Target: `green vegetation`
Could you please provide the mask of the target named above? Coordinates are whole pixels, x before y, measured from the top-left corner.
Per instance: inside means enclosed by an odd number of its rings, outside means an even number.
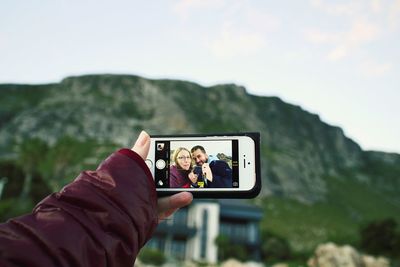
[[[262,259],[267,263],[282,262],[286,262],[292,258],[292,253],[289,244],[287,240],[281,237],[271,233],[267,232],[263,232],[262,237],[261,249],[262,253]]]
[[[38,85],[0,85],[0,179],[7,177],[0,201],[0,219],[4,220],[31,210],[34,204],[51,192],[56,191],[69,182],[83,170],[96,168],[99,162],[117,147],[114,143],[125,144],[141,129],[147,129],[151,134],[180,133],[191,131],[202,133],[209,132],[260,131],[262,140],[261,156],[264,193],[273,193],[268,197],[254,201],[261,204],[265,215],[261,225],[263,236],[263,258],[268,262],[286,259],[291,262],[304,262],[318,244],[329,241],[341,244],[350,244],[368,251],[378,251],[385,255],[385,250],[367,248],[362,244],[368,233],[388,231],[395,226],[375,226],[360,234],[359,228],[391,217],[396,224],[400,223],[400,155],[363,150],[353,141],[345,137],[341,129],[323,123],[317,115],[306,112],[301,107],[289,104],[276,97],[264,97],[248,95],[243,88],[235,85],[221,85],[206,87],[190,82],[169,80],[151,80],[129,75],[87,75],[64,79],[60,84]],[[231,246],[223,236],[216,241],[221,248],[221,259],[233,254],[237,258],[246,258],[246,252],[241,248]],[[161,114],[158,107],[167,107]],[[171,118],[171,114],[178,114],[177,118]]]
[[[153,82],[161,88],[166,95],[170,95],[172,99],[179,107],[186,117],[189,122],[198,132],[202,133],[232,131],[230,132],[250,130],[246,120],[238,119],[244,117],[248,113],[245,111],[252,107],[250,102],[246,101],[240,93],[240,89],[236,88],[232,90],[233,85],[222,85],[209,88],[205,88],[193,83],[178,81],[161,80]]]
[[[0,127],[3,127],[5,125],[17,114],[35,106],[43,100],[49,93],[53,89],[52,85],[26,85],[4,84],[0,86]]]
[[[44,179],[53,191],[58,190],[65,185],[70,182],[72,178],[78,175],[80,171],[89,169],[95,169],[103,158],[114,150],[113,145],[109,144],[101,144],[94,140],[83,141],[79,141],[71,137],[66,136],[59,139],[56,144],[51,147],[48,151],[41,159],[41,164],[38,165],[39,171]]]
[[[156,249],[145,248],[141,250],[138,256],[139,260],[146,264],[151,264],[157,266],[159,266],[165,263],[166,261],[166,259],[163,253],[160,251]]]
[[[24,177],[23,186],[20,195],[22,199],[26,198],[31,191],[31,188],[33,176],[38,170],[38,166],[41,164],[43,155],[45,155],[47,151],[47,144],[43,141],[39,139],[35,138],[30,140],[26,139],[20,144],[16,148],[18,157],[16,161],[17,165],[22,169],[24,173]]]
[[[372,222],[365,226],[361,227],[360,232],[361,237],[361,241],[360,246],[363,251],[372,255],[391,257],[389,258],[400,260],[400,229],[398,229],[398,223],[394,219],[391,218]]]
[[[39,201],[52,192],[58,191],[65,185],[70,182],[83,170],[94,170],[103,159],[117,147],[110,143],[100,143],[94,140],[80,141],[68,136],[64,136],[51,146],[39,139],[28,139],[19,144],[14,145],[16,158],[0,161],[0,178],[6,177],[6,182],[1,196],[0,207],[0,220],[4,221],[8,219],[31,211]]]
[[[26,199],[14,198],[6,198],[8,199],[1,200],[0,203],[0,222],[4,222],[11,218],[17,217],[32,211],[33,208],[35,204],[30,199],[24,198]]]
[[[229,237],[228,237],[224,235],[220,235],[216,238],[215,243],[218,248],[218,259],[219,261],[223,261],[229,259],[229,258],[233,258],[237,259],[241,261],[246,261],[248,258],[249,253],[245,247],[241,245],[233,243],[232,242]]]
[[[360,249],[360,241],[361,237],[359,231],[360,226],[366,224],[371,221],[391,217],[398,223],[400,220],[400,207],[392,202],[386,195],[363,183],[343,177],[327,177],[326,179],[329,189],[327,197],[325,201],[313,204],[305,204],[297,201],[279,197],[269,197],[264,199],[263,204],[264,212],[265,216],[261,224],[262,231],[272,233],[287,240],[293,253],[295,258],[297,254],[301,255],[306,254],[311,255],[317,245],[323,243],[330,241],[340,245],[349,244]]]

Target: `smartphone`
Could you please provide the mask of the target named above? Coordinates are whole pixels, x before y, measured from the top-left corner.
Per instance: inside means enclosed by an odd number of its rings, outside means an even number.
[[[169,195],[184,191],[190,191],[194,197],[203,198],[253,198],[259,194],[261,188],[260,169],[260,133],[224,133],[223,134],[191,135],[152,135],[150,149],[146,162],[153,176],[158,196]]]

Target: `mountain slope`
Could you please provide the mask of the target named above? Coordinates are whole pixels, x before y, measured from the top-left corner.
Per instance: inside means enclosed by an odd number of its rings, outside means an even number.
[[[282,235],[293,234],[289,222],[278,224],[293,215],[293,224],[301,211],[312,221],[304,220],[304,228],[309,224],[316,226],[316,234],[324,231],[318,229],[318,216],[324,216],[341,227],[331,229],[337,232],[341,229],[344,236],[350,236],[343,229],[347,227],[354,236],[355,229],[345,226],[350,222],[361,223],[366,220],[400,214],[400,155],[380,152],[362,151],[359,145],[344,135],[341,129],[322,122],[318,116],[274,97],[250,96],[243,87],[232,84],[204,87],[191,82],[174,80],[152,80],[130,75],[87,75],[78,77],[69,77],[59,83],[44,85],[0,85],[0,145],[3,157],[12,157],[15,145],[27,139],[37,137],[52,145],[63,136],[70,136],[81,141],[94,139],[100,142],[109,142],[125,146],[130,145],[141,129],[145,129],[151,134],[197,133],[248,131],[260,131],[262,140],[261,154],[263,187],[262,196],[269,198],[265,203],[266,219],[265,226]],[[322,240],[335,234],[326,231],[313,239]],[[292,240],[292,244],[295,248],[305,236],[300,236],[297,243]],[[323,224],[319,228],[328,230],[331,223]],[[371,206],[376,212],[370,211]]]

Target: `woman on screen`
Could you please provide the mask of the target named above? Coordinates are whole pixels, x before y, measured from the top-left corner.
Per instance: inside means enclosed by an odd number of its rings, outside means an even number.
[[[192,162],[192,158],[191,154],[189,150],[183,147],[180,147],[175,150],[172,158],[174,163],[170,167],[170,175],[169,180],[171,188],[189,188],[193,184],[197,183],[197,175],[193,174]]]

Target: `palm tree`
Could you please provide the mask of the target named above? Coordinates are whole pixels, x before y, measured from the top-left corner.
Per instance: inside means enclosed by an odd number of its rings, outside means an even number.
[[[20,196],[21,199],[26,199],[28,196],[31,190],[33,175],[38,171],[38,167],[40,163],[47,151],[48,147],[46,143],[43,140],[36,138],[32,139],[26,139],[16,147],[17,153],[17,164],[20,166],[24,173],[24,180]]]

